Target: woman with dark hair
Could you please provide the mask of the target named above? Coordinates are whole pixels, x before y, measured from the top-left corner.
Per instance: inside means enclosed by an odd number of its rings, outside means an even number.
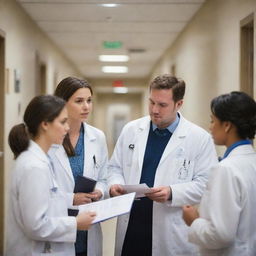
[[[61,189],[69,194],[68,200],[70,205],[79,205],[102,199],[106,191],[106,183],[108,154],[105,136],[102,131],[85,123],[92,109],[92,98],[93,92],[91,87],[87,81],[73,77],[67,77],[59,83],[55,91],[55,95],[65,100],[68,113],[68,121],[70,128],[68,135],[64,141],[63,146],[53,146],[49,152],[49,154],[56,170],[59,170],[56,177],[60,185]],[[76,255],[102,256],[102,234],[100,224],[94,224],[88,233],[85,231],[78,232],[75,246],[76,250]],[[97,181],[96,186],[94,191],[90,193],[73,193],[75,183],[79,176],[85,176],[93,179]]]
[[[88,229],[94,218],[95,213],[84,213],[80,214],[76,217],[71,217],[67,216],[67,210],[66,195],[60,191],[55,178],[55,171],[52,167],[47,155],[48,150],[53,143],[57,144],[61,144],[69,129],[67,122],[67,111],[65,105],[65,101],[55,96],[37,96],[30,102],[25,111],[24,118],[24,123],[14,126],[10,132],[9,137],[9,144],[14,154],[16,161],[14,170],[12,174],[10,197],[10,209],[8,212],[7,233],[7,244],[6,255],[14,256],[45,255],[71,256],[75,255],[74,245],[77,229],[83,230]]]
[[[218,166],[214,169],[199,207],[199,213],[191,206],[183,206],[183,217],[185,221],[190,226],[189,240],[199,246],[201,251],[201,255],[232,256],[242,256],[240,255],[252,256],[256,255],[256,223],[255,219],[256,213],[256,187],[255,183],[256,179],[256,153],[252,145],[252,139],[254,138],[256,130],[256,102],[249,96],[242,92],[230,92],[232,93],[222,95],[213,99],[211,103],[211,110],[212,112],[210,129],[216,145],[225,145],[227,148],[225,153]]]

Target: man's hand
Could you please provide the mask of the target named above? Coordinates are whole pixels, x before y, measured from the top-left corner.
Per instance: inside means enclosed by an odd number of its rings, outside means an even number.
[[[186,205],[187,206],[183,206],[183,218],[185,222],[188,226],[192,226],[191,225],[195,219],[199,218],[199,214],[196,208],[192,206]]]
[[[171,194],[171,190],[170,186],[159,186],[161,187],[151,188],[151,190],[152,192],[144,194],[148,197],[148,198],[154,201],[159,202],[165,202],[169,199]]]
[[[117,196],[125,194],[127,192],[123,189],[122,185],[118,184],[114,184],[116,185],[112,185],[110,188],[109,192],[110,196]]]

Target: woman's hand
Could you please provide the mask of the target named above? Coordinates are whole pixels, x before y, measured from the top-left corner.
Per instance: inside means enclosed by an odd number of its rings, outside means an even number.
[[[196,208],[192,206],[186,205],[187,206],[183,206],[183,218],[185,222],[188,226],[192,226],[191,225],[195,219],[199,218],[199,214]]]
[[[74,196],[73,201],[73,205],[80,205],[88,203],[91,203],[95,196],[91,193],[75,193]]]
[[[102,196],[102,192],[100,190],[96,189],[94,191],[90,193],[93,197],[92,200],[92,201],[96,201],[100,200],[100,199]]]
[[[77,223],[77,230],[87,230],[89,229],[91,225],[93,220],[95,219],[96,213],[94,212],[83,212],[76,216],[78,217],[76,217]]]

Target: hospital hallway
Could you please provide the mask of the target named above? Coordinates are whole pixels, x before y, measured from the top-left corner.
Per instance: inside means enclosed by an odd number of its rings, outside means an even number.
[[[4,255],[6,240],[6,221],[8,217],[8,206],[7,201],[10,178],[10,173],[14,165],[13,155],[8,144],[8,133],[13,125],[21,123],[26,106],[34,96],[42,94],[53,94],[58,83],[65,77],[72,76],[87,79],[92,86],[93,92],[93,110],[87,122],[105,132],[110,157],[122,128],[128,122],[148,114],[148,85],[153,78],[162,74],[171,74],[184,80],[186,84],[186,91],[181,113],[189,120],[209,131],[210,115],[210,102],[213,97],[233,91],[244,91],[256,99],[255,73],[255,53],[256,39],[254,23],[256,27],[256,0],[0,0],[0,175],[0,255]],[[114,251],[116,218],[102,223],[103,233],[103,256],[114,256]],[[215,146],[220,156],[225,150],[223,146]]]

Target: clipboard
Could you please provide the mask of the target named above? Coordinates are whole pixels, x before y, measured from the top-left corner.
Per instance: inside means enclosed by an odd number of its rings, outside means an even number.
[[[82,192],[83,193],[88,193],[93,192],[97,182],[96,180],[83,176],[78,176],[76,180],[74,189],[74,193]]]

